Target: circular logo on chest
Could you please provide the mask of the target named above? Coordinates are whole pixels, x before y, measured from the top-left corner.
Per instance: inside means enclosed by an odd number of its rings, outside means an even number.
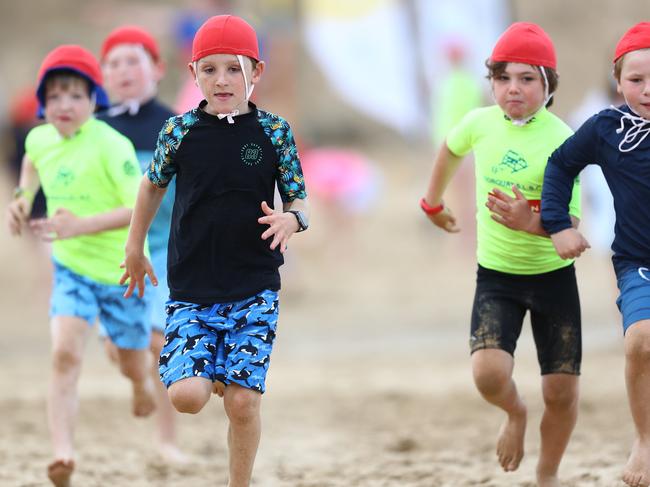
[[[240,153],[241,159],[245,165],[249,166],[253,166],[259,164],[262,159],[262,148],[258,145],[254,143],[246,143],[241,149]]]

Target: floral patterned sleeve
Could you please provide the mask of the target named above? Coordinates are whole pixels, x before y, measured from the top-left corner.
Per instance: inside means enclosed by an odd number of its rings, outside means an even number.
[[[279,116],[259,110],[259,120],[265,132],[270,139],[275,148],[278,155],[278,187],[282,201],[286,203],[290,202],[296,199],[304,199],[307,197],[302,170],[292,131],[288,123]]]
[[[150,181],[156,186],[163,188],[167,186],[175,174],[177,169],[174,159],[177,150],[180,145],[183,138],[198,119],[198,115],[195,109],[182,115],[172,117],[166,121],[159,134],[152,161],[149,168],[146,173]]]

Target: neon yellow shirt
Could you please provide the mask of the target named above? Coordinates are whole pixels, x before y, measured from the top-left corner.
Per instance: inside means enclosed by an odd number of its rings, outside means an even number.
[[[142,176],[132,143],[105,123],[90,117],[73,137],[63,138],[51,124],[38,126],[31,130],[26,139],[25,146],[26,154],[37,170],[47,203],[48,216],[52,216],[59,208],[64,208],[76,215],[82,217],[104,213],[120,207],[133,208]],[[53,242],[53,256],[60,263],[74,272],[104,284],[118,284],[122,272],[119,266],[124,258],[124,248],[129,227],[117,229]]]
[[[472,110],[447,136],[447,146],[454,155],[463,156],[474,150],[475,160],[477,219],[477,257],[479,265],[497,271],[514,274],[538,274],[558,269],[571,264],[572,260],[563,260],[557,255],[550,238],[532,235],[522,231],[514,231],[492,220],[485,204],[489,192],[496,187],[513,196],[511,188],[515,184],[532,205],[540,200],[545,166],[551,153],[572,134],[572,130],[555,115],[543,109],[528,124],[518,127],[505,118],[501,109],[497,105]],[[576,178],[569,208],[570,215],[580,218],[580,184]],[[532,208],[539,212],[539,204]]]

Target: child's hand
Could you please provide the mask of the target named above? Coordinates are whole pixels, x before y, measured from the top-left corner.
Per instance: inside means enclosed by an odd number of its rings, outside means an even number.
[[[275,213],[264,200],[261,204],[262,210],[266,216],[258,218],[259,224],[266,224],[270,226],[262,233],[261,237],[264,241],[273,235],[273,239],[270,245],[272,251],[279,245],[281,254],[285,252],[287,248],[287,243],[292,234],[296,232],[299,228],[298,223],[294,214],[286,212],[281,212]]]
[[[27,198],[23,197],[20,197],[13,200],[9,205],[7,209],[7,224],[11,235],[16,236],[20,236],[22,232],[22,227],[28,222],[30,209],[31,205]]]
[[[426,215],[432,223],[449,233],[456,233],[460,232],[460,228],[457,226],[455,217],[449,208],[446,205],[442,211],[434,215]]]
[[[532,228],[534,215],[528,201],[517,187],[513,185],[512,189],[515,194],[515,198],[511,197],[497,188],[494,189],[488,196],[486,207],[492,212],[491,216],[493,220],[513,230],[528,231]]]
[[[56,240],[61,240],[71,238],[80,235],[84,233],[83,224],[83,219],[78,217],[68,210],[64,208],[59,208],[52,217],[33,220],[29,223],[32,229],[42,240],[49,242]]]
[[[119,267],[125,270],[118,284],[123,285],[129,280],[128,286],[123,296],[126,298],[132,297],[136,284],[138,288],[138,297],[143,298],[145,290],[145,275],[148,275],[154,287],[158,285],[158,280],[148,259],[142,253],[130,252],[127,249],[125,260]]]
[[[559,256],[564,259],[576,258],[580,256],[586,249],[590,248],[590,244],[578,230],[574,228],[568,228],[552,235],[551,236],[552,242]]]

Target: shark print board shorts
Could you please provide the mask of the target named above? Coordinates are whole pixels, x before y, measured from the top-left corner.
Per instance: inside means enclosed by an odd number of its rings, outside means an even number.
[[[190,377],[203,377],[213,381],[220,381],[227,385],[233,383],[263,393],[273,344],[275,338],[278,315],[278,292],[265,290],[250,298],[234,302],[203,305],[180,301],[168,301],[167,306],[167,324],[165,332],[165,343],[161,352],[159,363],[161,381],[168,387],[175,382]]]
[[[135,295],[125,300],[123,296],[127,286],[102,284],[74,272],[54,260],[54,281],[50,304],[50,317],[61,316],[77,317],[85,320],[92,326],[98,318],[104,332],[118,348],[139,350],[149,348],[151,332],[150,318],[151,295],[147,292],[142,300]]]

